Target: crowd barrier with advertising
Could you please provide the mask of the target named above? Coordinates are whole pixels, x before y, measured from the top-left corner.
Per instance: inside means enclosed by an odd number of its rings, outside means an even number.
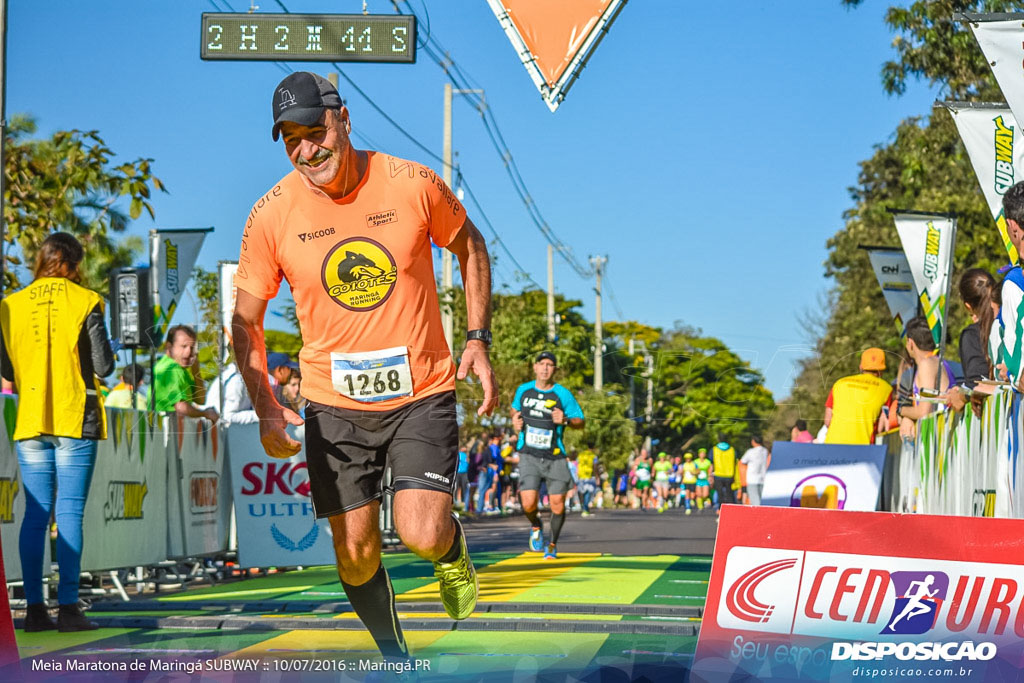
[[[887,455],[882,495],[883,509],[894,512],[964,516],[1018,518],[1024,516],[1024,474],[1018,464],[1024,432],[1021,417],[1022,407],[1020,395],[1004,389],[998,391],[986,400],[980,418],[969,409],[959,413],[945,411],[933,414],[919,422],[916,441],[903,440],[897,432],[886,436]]]
[[[83,517],[84,541],[82,571],[96,571],[155,564],[170,558],[209,555],[227,550],[231,501],[229,474],[217,432],[202,420],[107,408],[108,438],[98,443],[97,458]],[[26,503],[13,440],[16,411],[15,397],[0,398],[0,419],[4,428],[0,433],[0,537],[7,581],[19,581],[22,576],[17,544]],[[48,564],[50,544],[46,544]]]

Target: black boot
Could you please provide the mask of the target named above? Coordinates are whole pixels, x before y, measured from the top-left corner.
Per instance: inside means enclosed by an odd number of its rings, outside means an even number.
[[[95,630],[100,627],[98,624],[87,619],[77,604],[59,605],[57,621],[57,629],[61,632],[71,632]]]
[[[26,613],[23,624],[23,631],[28,632],[37,632],[57,629],[57,624],[50,617],[45,603],[28,604],[26,608]]]

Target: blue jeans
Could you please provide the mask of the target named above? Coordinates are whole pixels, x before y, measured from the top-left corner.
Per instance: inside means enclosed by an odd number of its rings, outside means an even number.
[[[25,517],[20,531],[19,546],[25,595],[28,604],[44,603],[42,586],[44,547],[49,537],[48,528],[56,492],[57,558],[59,567],[58,604],[76,604],[78,600],[82,544],[82,517],[97,454],[97,442],[92,440],[45,436],[15,442],[26,498]]]
[[[477,503],[477,512],[483,512],[487,505],[487,492],[493,482],[494,470],[488,467],[485,469],[481,470],[478,476]]]

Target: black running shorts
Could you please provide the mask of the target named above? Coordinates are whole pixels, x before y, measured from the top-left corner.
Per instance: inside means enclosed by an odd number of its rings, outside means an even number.
[[[385,466],[391,465],[393,490],[426,489],[452,494],[458,461],[458,433],[455,392],[446,392],[430,396],[390,411],[364,411],[340,408],[309,402],[306,409],[305,426],[306,452],[312,501],[317,518],[324,518],[358,508],[383,497],[382,483]]]

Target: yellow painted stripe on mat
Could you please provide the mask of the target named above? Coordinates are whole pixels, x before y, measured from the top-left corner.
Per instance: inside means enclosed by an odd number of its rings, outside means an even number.
[[[271,656],[281,658],[295,657],[300,658],[340,658],[356,655],[362,658],[379,658],[379,651],[368,631],[329,631],[300,630],[288,632],[234,652],[230,656],[235,659],[256,656]],[[442,631],[406,631],[404,634],[410,650],[414,653],[426,648],[448,632]]]
[[[483,619],[538,620],[573,620],[596,621],[621,621],[621,615],[605,614],[527,613],[504,612],[473,612],[469,618]],[[442,612],[408,612],[398,611],[399,619],[436,619],[451,622],[451,618]],[[335,619],[359,619],[355,612],[343,612],[332,618]],[[290,618],[289,615],[264,615],[265,618]]]
[[[499,602],[515,600],[519,595],[534,587],[556,578],[568,571],[600,557],[600,553],[564,553],[554,560],[544,560],[540,553],[524,553],[518,556],[478,569],[477,574],[479,582],[479,602]],[[439,584],[435,582],[400,594],[395,599],[400,602],[417,601],[439,601]]]
[[[545,584],[538,585],[521,593],[517,599],[523,602],[601,604],[633,604],[679,557],[673,555],[624,557],[612,555],[605,555],[599,559],[573,568]]]
[[[309,590],[315,586],[311,585],[301,585],[299,586],[287,586],[245,590],[219,592],[215,594],[206,594],[198,595],[194,593],[187,593],[177,596],[160,598],[161,601],[173,602],[178,601],[191,601],[206,600],[215,601],[219,599],[229,599],[234,597],[253,596],[263,594],[280,594],[297,592]]]

